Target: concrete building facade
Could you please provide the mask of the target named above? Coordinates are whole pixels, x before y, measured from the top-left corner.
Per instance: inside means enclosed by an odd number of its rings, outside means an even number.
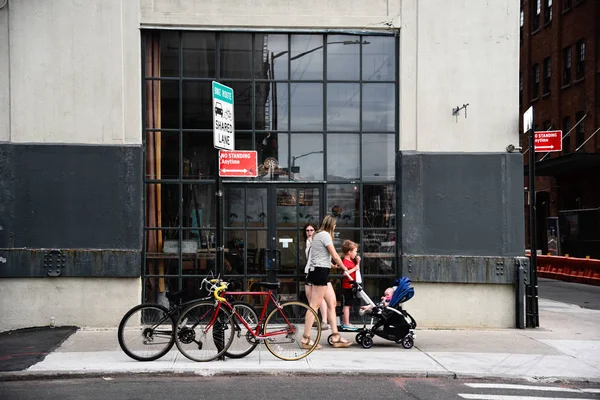
[[[164,301],[164,291],[192,288],[199,277],[215,268],[214,239],[217,223],[223,228],[226,268],[221,272],[244,287],[273,275],[287,284],[282,298],[303,299],[303,227],[332,212],[339,217],[335,246],[348,237],[361,245],[367,291],[374,299],[400,275],[412,278],[417,295],[406,306],[422,326],[511,327],[515,325],[515,267],[524,255],[522,156],[505,152],[508,144],[519,144],[518,65],[519,3],[515,1],[413,2],[399,0],[355,1],[184,1],[154,0],[35,1],[9,0],[0,10],[0,258],[0,318],[3,330],[45,325],[115,326],[126,310],[142,301]],[[214,79],[235,88],[236,149],[258,151],[260,167],[258,178],[223,180],[225,212],[221,221],[215,221],[216,152],[212,151],[210,84]]]

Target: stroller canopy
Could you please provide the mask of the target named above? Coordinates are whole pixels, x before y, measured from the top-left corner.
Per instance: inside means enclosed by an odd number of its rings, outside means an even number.
[[[405,277],[400,277],[396,282],[396,288],[392,297],[389,304],[389,307],[395,307],[402,303],[406,302],[414,296],[414,288],[411,287],[411,280]]]

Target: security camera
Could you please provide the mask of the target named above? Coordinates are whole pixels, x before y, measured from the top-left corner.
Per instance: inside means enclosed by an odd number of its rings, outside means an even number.
[[[512,144],[509,144],[506,148],[507,152],[512,153],[516,151],[521,152],[522,150],[522,148],[521,147],[517,147]]]

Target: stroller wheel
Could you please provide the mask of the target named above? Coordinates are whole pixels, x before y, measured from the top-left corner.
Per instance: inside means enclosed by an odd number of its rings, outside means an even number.
[[[331,346],[333,346],[333,334],[330,334],[327,339],[327,343]]]
[[[373,343],[373,339],[369,336],[364,336],[360,344],[364,347],[362,348],[368,349],[372,347]]]
[[[401,342],[402,346],[406,349],[409,349],[413,347],[414,345],[414,340],[410,337],[406,337],[401,340]]]
[[[358,333],[360,334],[357,334],[355,339],[358,344],[362,344],[362,343],[364,336],[362,333]]]

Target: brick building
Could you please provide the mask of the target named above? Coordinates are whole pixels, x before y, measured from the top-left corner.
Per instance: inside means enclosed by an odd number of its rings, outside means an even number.
[[[600,49],[600,1],[584,0],[521,0],[520,29],[520,70],[519,103],[521,114],[533,105],[536,130],[563,130],[562,152],[536,153],[536,175],[537,247],[545,253],[558,253],[581,257],[590,256],[600,259],[600,150],[600,101],[600,65],[598,53]],[[525,187],[528,188],[528,136],[521,134],[521,144],[524,151],[525,175]],[[555,233],[560,245],[555,249],[548,241]],[[525,199],[526,225],[529,220],[528,195]],[[527,247],[529,247],[529,227],[526,226]]]

